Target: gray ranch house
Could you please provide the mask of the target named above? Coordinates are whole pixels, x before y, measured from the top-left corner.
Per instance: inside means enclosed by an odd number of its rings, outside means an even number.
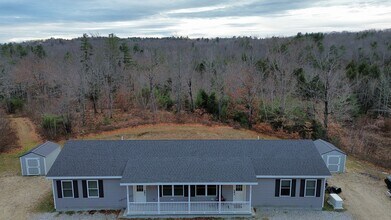
[[[125,216],[138,217],[146,216],[201,215],[216,216],[223,215],[251,215],[253,206],[323,209],[325,182],[331,175],[316,148],[312,140],[147,140],[113,141],[91,140],[85,141],[68,141],[47,175],[52,181],[55,208],[59,211],[75,210],[124,209]]]

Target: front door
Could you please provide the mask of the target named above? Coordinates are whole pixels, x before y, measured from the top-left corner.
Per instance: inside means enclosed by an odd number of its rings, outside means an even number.
[[[39,175],[40,173],[40,162],[38,158],[26,158],[26,165],[27,171],[27,175]]]
[[[233,201],[237,201],[237,202],[241,201],[239,202],[245,201],[246,197],[246,193],[245,186],[243,185],[234,185],[233,188]]]
[[[137,185],[133,187],[134,202],[145,203],[146,201],[146,186],[144,185]]]

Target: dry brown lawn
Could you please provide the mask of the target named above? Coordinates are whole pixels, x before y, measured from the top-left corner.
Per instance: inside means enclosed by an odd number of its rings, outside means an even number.
[[[231,127],[214,125],[210,126],[207,126],[199,124],[182,124],[162,123],[164,124],[145,125],[102,132],[98,134],[92,134],[78,137],[78,139],[103,139],[118,140],[122,137],[127,140],[138,139],[140,140],[145,139],[153,140],[162,139],[257,139],[258,137],[261,139],[277,139],[274,137],[261,134],[253,131],[242,129],[235,129]]]
[[[342,174],[333,175],[328,181],[330,185],[334,185],[342,188],[342,192],[340,195],[344,201],[344,208],[353,215],[354,219],[360,219],[364,220],[371,219],[391,219],[391,198],[389,198],[385,195],[386,189],[384,181],[385,176],[390,174],[390,170],[383,170],[380,168],[366,162],[348,156],[346,172]]]

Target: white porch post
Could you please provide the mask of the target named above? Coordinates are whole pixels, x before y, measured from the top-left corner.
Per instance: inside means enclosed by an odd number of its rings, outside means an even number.
[[[158,198],[157,196],[158,200],[158,214],[160,214],[160,187],[161,186],[157,185],[158,189],[158,196],[157,194]]]
[[[250,185],[250,189],[249,200],[249,207],[251,213],[252,208],[251,203],[252,205],[252,185]]]
[[[191,209],[190,199],[191,197],[191,192],[190,185],[188,185],[188,212],[190,215]]]
[[[218,193],[219,197],[219,204],[218,205],[219,213],[221,213],[221,196],[222,198],[221,192],[222,190],[221,189],[222,185],[219,185],[219,195]]]
[[[127,194],[127,215],[129,215],[129,187],[127,184],[126,188]]]

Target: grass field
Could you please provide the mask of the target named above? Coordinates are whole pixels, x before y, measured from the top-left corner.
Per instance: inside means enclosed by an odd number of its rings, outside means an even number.
[[[134,127],[124,128],[111,131],[102,132],[98,134],[92,134],[79,137],[77,138],[79,139],[120,140],[122,136],[126,140],[136,139],[140,140],[177,139],[257,139],[258,137],[261,139],[276,139],[275,137],[264,135],[253,131],[242,129],[236,129],[226,126],[208,126],[197,124],[156,124],[154,125],[145,125]]]

